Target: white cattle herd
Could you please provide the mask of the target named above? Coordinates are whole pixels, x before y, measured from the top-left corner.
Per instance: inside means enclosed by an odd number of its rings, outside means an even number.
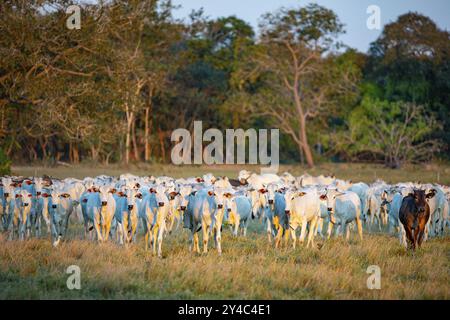
[[[225,177],[215,177],[210,173],[197,177],[175,179],[167,176],[147,176],[143,177],[127,174],[116,177],[107,176],[87,177],[82,180],[71,178],[61,180],[48,177],[0,177],[0,209],[1,227],[8,240],[45,236],[41,230],[45,228],[55,248],[66,236],[69,223],[81,223],[84,227],[84,238],[99,242],[112,241],[124,246],[136,242],[137,234],[142,232],[146,251],[151,246],[154,254],[161,256],[163,239],[173,233],[188,229],[190,236],[190,250],[200,253],[199,233],[202,232],[203,252],[207,253],[209,237],[213,238],[218,254],[222,252],[221,234],[223,225],[229,225],[233,236],[247,236],[247,228],[251,219],[264,225],[269,242],[273,242],[277,248],[283,239],[286,243],[292,238],[292,247],[296,246],[298,232],[300,244],[307,238],[306,247],[314,245],[314,238],[318,236],[329,239],[332,233],[344,235],[349,240],[350,229],[357,229],[359,238],[363,240],[363,224],[368,232],[387,226],[389,232],[398,234],[399,241],[406,246],[405,231],[399,220],[399,212],[403,198],[418,188],[425,191],[430,209],[430,216],[425,229],[425,240],[430,237],[442,236],[449,225],[450,187],[436,184],[402,183],[391,185],[379,180],[370,185],[337,179],[333,176],[322,176],[314,177],[307,174],[297,177],[290,174],[258,174],[242,170],[236,180]]]

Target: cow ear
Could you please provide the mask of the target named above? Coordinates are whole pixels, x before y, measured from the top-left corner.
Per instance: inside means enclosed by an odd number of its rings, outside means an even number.
[[[429,199],[433,198],[435,196],[436,192],[435,188],[434,190],[433,188],[427,195],[426,193],[426,198]]]
[[[208,191],[208,195],[211,196],[215,195],[216,194],[212,191]]]

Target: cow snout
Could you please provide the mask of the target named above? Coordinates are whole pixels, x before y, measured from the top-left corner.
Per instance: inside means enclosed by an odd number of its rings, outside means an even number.
[[[227,211],[230,212],[231,212],[231,208],[227,208]]]
[[[274,201],[272,200],[268,200],[269,205],[270,204],[273,204]]]
[[[334,210],[330,207],[329,207],[326,209],[330,212],[332,212]]]
[[[36,192],[37,196],[40,196],[41,194],[41,192]]]
[[[128,210],[132,210],[134,206],[132,205],[128,205]]]
[[[9,197],[9,193],[4,193],[4,197],[7,198]]]
[[[165,206],[164,205],[164,202],[158,202],[158,206],[161,207]]]
[[[186,206],[180,206],[181,211],[185,211],[186,210]]]
[[[218,204],[218,209],[222,209],[223,208],[223,204]]]
[[[55,205],[54,203],[52,206],[53,209],[56,209],[57,207],[56,203]]]
[[[102,206],[106,206],[107,205],[107,201],[102,201],[101,204]]]
[[[288,215],[290,214],[290,210],[285,210],[285,214]]]
[[[30,204],[27,203],[23,203],[23,206],[26,207]]]

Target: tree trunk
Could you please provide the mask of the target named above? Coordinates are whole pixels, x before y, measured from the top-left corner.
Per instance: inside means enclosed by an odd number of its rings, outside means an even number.
[[[75,164],[79,164],[79,152],[78,148],[77,143],[74,143],[72,147],[72,151],[73,155],[72,156],[74,165]]]
[[[47,158],[47,152],[46,147],[48,143],[48,142],[47,138],[44,137],[43,139],[39,139],[39,143],[41,147],[42,151],[42,156],[43,160],[46,160]]]
[[[94,162],[96,162],[98,159],[98,152],[93,144],[91,147],[91,157]]]
[[[133,145],[134,155],[135,160],[139,162],[140,161],[140,157],[137,143],[136,136],[136,119],[134,119],[132,123],[132,129],[131,127],[132,135],[132,141]]]
[[[302,117],[300,121],[300,136],[302,143],[302,147],[306,160],[308,167],[313,168],[314,166],[314,160],[312,154],[311,149],[308,142],[306,130],[306,122],[304,118]]]
[[[145,121],[144,140],[145,149],[144,154],[144,158],[145,162],[148,162],[150,159],[150,152],[149,133],[150,131],[149,124],[150,106],[145,108]]]
[[[145,108],[145,123],[144,140],[145,148],[144,155],[144,159],[147,163],[150,159],[151,155],[151,147],[149,139],[150,139],[150,135],[152,124],[152,120],[151,116],[152,106],[153,88],[151,84],[151,80],[148,83],[148,103],[146,107]]]
[[[158,133],[160,145],[161,155],[162,162],[165,162],[165,154],[164,139],[164,135],[159,126],[158,129]]]
[[[131,143],[131,129],[134,116],[134,114],[131,110],[130,112],[129,109],[128,104],[126,104],[126,108],[127,126],[126,134],[125,149],[125,164],[129,165],[129,158]]]

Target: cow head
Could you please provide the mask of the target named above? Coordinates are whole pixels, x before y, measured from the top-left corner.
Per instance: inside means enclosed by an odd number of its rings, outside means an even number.
[[[321,201],[326,201],[327,207],[328,212],[330,216],[330,222],[334,224],[335,222],[334,214],[335,212],[336,198],[345,194],[335,189],[326,189],[326,192],[319,197]]]
[[[21,190],[20,195],[20,196],[22,200],[22,206],[23,206],[25,211],[29,212],[31,208],[32,194],[25,190]]]
[[[192,187],[188,185],[184,186],[181,186],[179,192],[180,195],[179,200],[179,208],[181,211],[185,211],[187,207],[189,199],[189,198],[191,195],[192,191]]]
[[[413,197],[416,208],[417,208],[417,212],[422,213],[424,213],[426,209],[427,203],[427,199],[428,194],[425,193],[425,190],[418,189],[414,189],[412,193],[409,194],[410,197]]]
[[[290,215],[292,211],[292,206],[294,199],[299,198],[297,197],[302,197],[307,194],[305,193],[307,192],[301,191],[287,190],[284,195],[285,203],[285,213],[286,215]]]
[[[161,208],[167,206],[169,202],[169,200],[166,194],[166,190],[164,186],[163,185],[159,185],[155,188],[153,188],[154,190],[153,189],[156,199],[157,206]]]

